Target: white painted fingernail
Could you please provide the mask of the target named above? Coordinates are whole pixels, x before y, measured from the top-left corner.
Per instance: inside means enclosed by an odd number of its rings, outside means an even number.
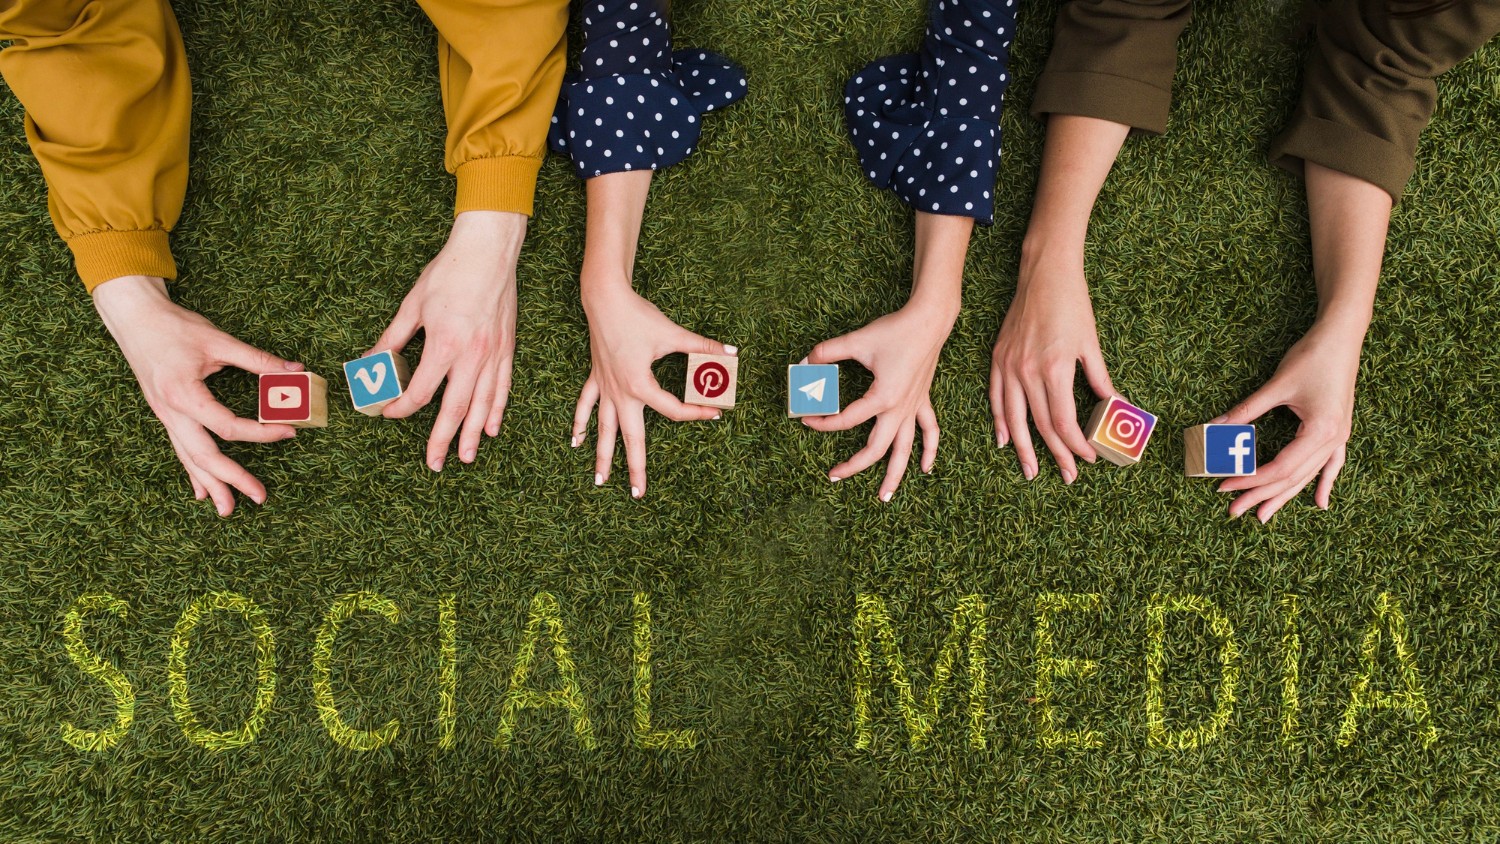
[[[886,503],[890,502],[893,496],[893,492],[888,491],[884,493],[880,496],[881,503]]]
[[[711,421],[719,421],[722,417],[722,413],[717,413],[713,416]]]
[[[580,445],[580,436],[576,434],[571,437],[571,447],[576,448]]]
[[[600,486],[604,483],[604,479],[602,473],[596,473],[594,476],[594,482],[596,486]]]
[[[724,347],[726,354],[731,355],[737,355],[739,349],[735,346],[726,344]]]
[[[641,490],[635,486],[631,486],[631,494],[632,498],[637,498],[637,499],[641,497]]]
[[[829,478],[830,482],[836,483],[840,481],[841,477],[834,475],[830,475]]]

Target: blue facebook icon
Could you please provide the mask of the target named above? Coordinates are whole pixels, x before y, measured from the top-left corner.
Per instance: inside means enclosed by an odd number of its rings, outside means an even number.
[[[1255,428],[1251,425],[1213,424],[1206,426],[1204,445],[1204,468],[1209,475],[1220,476],[1231,476],[1254,475],[1256,468]]]

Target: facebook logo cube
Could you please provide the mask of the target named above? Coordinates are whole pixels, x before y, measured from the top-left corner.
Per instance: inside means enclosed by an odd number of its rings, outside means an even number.
[[[1185,448],[1187,475],[1194,477],[1228,477],[1251,476],[1255,474],[1257,462],[1255,429],[1253,425],[1219,424],[1205,424],[1185,431]]]
[[[795,364],[788,367],[788,415],[793,418],[834,415],[840,411],[839,392],[839,366],[832,364],[817,365],[807,364]]]

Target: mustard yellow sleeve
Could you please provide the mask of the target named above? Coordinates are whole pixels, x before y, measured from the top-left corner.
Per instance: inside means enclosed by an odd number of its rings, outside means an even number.
[[[456,213],[472,210],[501,210],[531,215],[537,175],[546,152],[546,137],[561,86],[566,60],[567,0],[419,0],[438,30],[441,86],[448,129],[444,165],[457,176]]]
[[[13,41],[0,55],[0,73],[26,109],[25,132],[48,187],[49,208],[55,227],[72,250],[79,275],[89,290],[105,281],[125,275],[176,277],[166,235],[181,214],[187,181],[190,99],[189,75],[179,29],[166,0],[21,0],[0,5],[0,39]]]

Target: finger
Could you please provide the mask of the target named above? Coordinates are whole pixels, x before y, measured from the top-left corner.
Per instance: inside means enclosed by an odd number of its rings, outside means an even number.
[[[394,419],[408,417],[424,407],[431,402],[445,377],[449,375],[450,368],[457,369],[457,361],[453,358],[436,354],[426,354],[400,396],[383,409],[382,414],[385,418]],[[468,388],[472,393],[472,382]]]
[[[804,361],[809,364],[829,364],[847,360],[859,360],[859,353],[856,343],[849,338],[853,335],[844,335],[823,342],[814,347]]]
[[[826,416],[803,417],[801,421],[808,427],[814,430],[826,432],[852,429],[868,421],[881,411],[882,403],[872,396],[874,388],[837,414]]]
[[[887,471],[879,491],[879,499],[883,502],[889,502],[903,479],[914,444],[915,434],[915,419],[909,419],[898,429],[891,446]]]
[[[1005,406],[1003,386],[1004,380],[1001,368],[997,363],[992,363],[989,397],[995,428],[997,447],[1003,448],[1010,440],[1009,429],[1005,419]]]
[[[1347,451],[1347,447],[1341,444],[1335,451],[1323,468],[1321,477],[1315,492],[1315,502],[1320,509],[1327,510],[1331,505],[1331,493],[1333,485],[1345,463]]]
[[[1030,381],[1023,384],[1030,408],[1033,424],[1057,463],[1065,484],[1070,484],[1078,477],[1074,456],[1058,433],[1052,419],[1052,411],[1047,397],[1048,391],[1041,381]]]
[[[421,326],[420,309],[409,296],[402,303],[392,321],[371,348],[367,350],[366,355],[385,350],[400,352],[412,338]]]
[[[512,386],[513,364],[513,356],[507,356],[500,361],[495,374],[495,391],[489,406],[489,414],[485,424],[485,431],[491,437],[497,437],[503,421],[504,413],[508,405],[508,398]]]
[[[205,474],[242,493],[258,504],[262,504],[266,499],[266,490],[262,483],[236,462],[221,453],[217,445],[205,430],[192,424],[179,425],[178,433],[185,452],[194,465]],[[213,486],[206,484],[221,514],[227,517],[234,509],[233,495],[224,490],[222,495],[217,493]]]
[[[940,431],[935,412],[929,400],[919,409],[916,420],[922,431],[923,438],[921,468],[924,473],[930,474],[934,467],[940,439]]]
[[[194,491],[195,500],[201,501],[210,496],[210,485],[222,483],[207,476],[194,465],[177,438],[170,429],[167,429],[170,444],[180,463],[189,477]]]
[[[570,443],[573,448],[577,448],[582,442],[587,432],[590,418],[593,412],[594,405],[599,402],[600,392],[597,380],[591,375],[587,380],[581,391],[576,407],[570,435]]]
[[[289,425],[261,423],[236,416],[227,408],[219,403],[203,383],[195,381],[186,386],[186,395],[174,403],[177,410],[201,427],[206,427],[223,440],[266,443],[295,437],[296,430]]]
[[[301,371],[303,367],[302,363],[288,361],[252,346],[228,334],[223,334],[219,345],[214,348],[212,353],[220,364],[232,366],[256,374],[278,372]]]
[[[596,445],[596,463],[595,482],[596,486],[604,484],[609,478],[614,454],[617,431],[617,413],[613,401],[601,400],[599,407],[599,415]]]
[[[848,460],[833,467],[829,474],[830,480],[834,482],[856,475],[873,465],[888,453],[900,425],[887,416],[878,419],[870,434],[865,447]]]
[[[736,346],[727,345],[719,341],[702,336],[682,328],[676,340],[676,347],[678,351],[690,354],[737,355],[738,350]]]
[[[433,471],[442,471],[448,449],[454,437],[469,415],[478,374],[473,369],[455,367],[450,374],[445,392],[431,432],[426,451],[426,462]]]
[[[1253,393],[1228,412],[1210,421],[1211,424],[1249,424],[1283,403],[1285,399],[1280,392],[1280,386],[1273,380]]]
[[[461,461],[465,463],[471,463],[476,459],[477,451],[486,422],[492,411],[494,405],[497,382],[495,371],[498,367],[498,360],[491,363],[481,371],[475,386],[475,390],[459,435],[458,453]]]
[[[646,405],[667,418],[677,422],[696,421],[705,421],[718,418],[721,414],[720,409],[711,407],[688,405],[657,385],[647,389],[642,397]]]
[[[1078,422],[1078,413],[1073,396],[1072,371],[1070,367],[1066,376],[1060,375],[1045,386],[1050,408],[1051,420],[1058,437],[1071,453],[1091,463],[1097,461],[1097,454],[1084,436]],[[1069,462],[1073,462],[1070,455]]]
[[[1233,481],[1257,481],[1252,485],[1246,485],[1246,490],[1230,505],[1230,515],[1237,518],[1261,502],[1274,498],[1286,489],[1287,485],[1294,485],[1299,491],[1314,475],[1318,467],[1326,463],[1331,451],[1330,447],[1305,439],[1291,443],[1274,461],[1249,478],[1233,478],[1221,485],[1221,492]]]
[[[1283,506],[1302,492],[1316,477],[1317,467],[1312,472],[1287,482],[1282,490],[1265,501],[1258,510],[1257,517],[1262,524],[1266,524]]]
[[[632,498],[638,499],[644,496],[646,489],[646,440],[642,405],[634,404],[621,409],[619,423],[624,442],[627,466]]]
[[[1017,378],[1007,378],[1004,385],[1004,392],[1006,419],[1011,435],[1013,444],[1025,478],[1030,481],[1038,474],[1037,462],[1027,422],[1027,406],[1024,389]]]
[[[1081,360],[1086,379],[1096,396],[1101,400],[1118,394],[1113,386],[1103,356],[1099,349],[1095,347],[1085,354]]]

